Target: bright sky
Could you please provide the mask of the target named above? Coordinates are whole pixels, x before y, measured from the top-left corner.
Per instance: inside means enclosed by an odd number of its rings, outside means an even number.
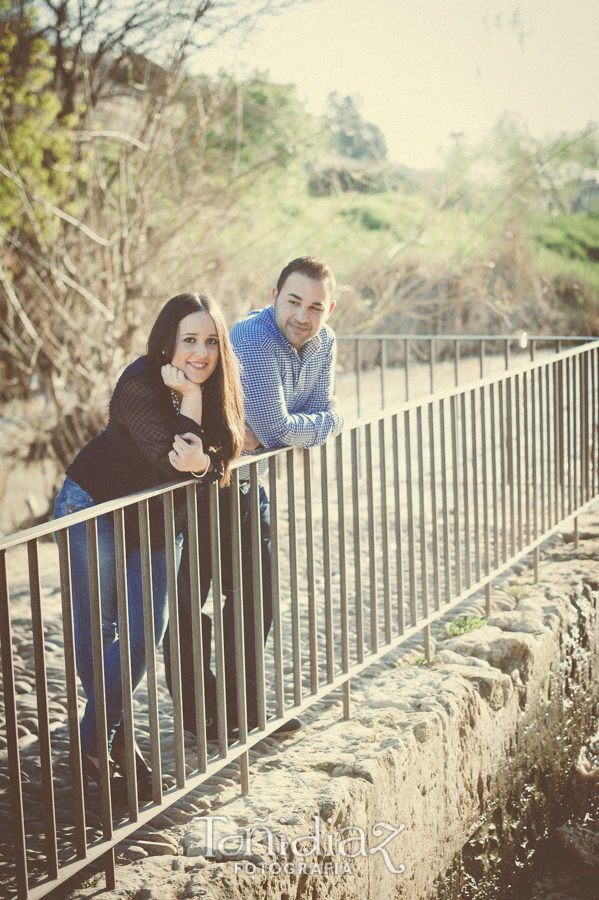
[[[201,55],[200,68],[213,73],[220,67],[240,75],[254,70],[269,71],[273,82],[295,84],[310,113],[323,114],[329,92],[362,96],[362,116],[380,127],[386,138],[391,160],[421,169],[441,163],[440,151],[452,146],[451,133],[463,132],[469,145],[481,140],[505,110],[520,112],[533,136],[543,139],[546,135],[579,130],[599,120],[599,0],[313,0],[276,16],[262,18],[241,49],[225,43]],[[520,18],[516,29],[510,24],[516,7]]]

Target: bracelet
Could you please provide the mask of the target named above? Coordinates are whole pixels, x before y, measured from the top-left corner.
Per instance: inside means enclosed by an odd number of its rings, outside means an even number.
[[[197,473],[193,471],[192,470],[190,474],[199,479],[204,477],[206,475],[211,464],[211,460],[208,454],[206,453],[204,454],[208,457],[208,462],[206,466],[204,471],[200,474]]]

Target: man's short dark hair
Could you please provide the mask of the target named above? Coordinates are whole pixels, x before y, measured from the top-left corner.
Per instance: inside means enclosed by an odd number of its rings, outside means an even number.
[[[277,295],[284,285],[288,277],[295,272],[302,274],[316,281],[328,282],[331,298],[333,297],[335,291],[336,285],[335,277],[330,266],[318,257],[309,255],[297,258],[288,263],[281,272],[276,287]]]

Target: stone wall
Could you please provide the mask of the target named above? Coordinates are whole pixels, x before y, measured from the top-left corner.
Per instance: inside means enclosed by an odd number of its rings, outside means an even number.
[[[149,858],[117,871],[119,889],[101,893],[102,900],[169,900],[173,898],[310,898],[444,900],[518,897],[519,880],[539,838],[566,819],[572,778],[581,748],[597,728],[597,657],[599,650],[597,607],[599,541],[587,540],[582,551],[557,545],[548,551],[535,586],[529,569],[494,592],[496,610],[481,629],[443,640],[437,631],[436,657],[430,666],[397,653],[371,669],[352,685],[352,719],[343,721],[339,699],[321,706],[318,717],[292,740],[262,742],[263,755],[251,764],[251,796],[235,796],[180,829],[181,856]],[[71,893],[71,900],[98,896],[98,886]],[[213,827],[211,855],[208,859],[207,825]],[[472,601],[466,608],[475,614],[481,607]]]

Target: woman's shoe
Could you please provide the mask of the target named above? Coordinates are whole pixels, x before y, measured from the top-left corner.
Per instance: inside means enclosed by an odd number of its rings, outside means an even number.
[[[135,744],[135,764],[138,798],[141,800],[151,800],[153,796],[152,779],[152,772],[141,753],[137,744]],[[114,760],[123,780],[126,780],[127,776],[126,768],[124,762],[124,753],[119,755],[119,760]],[[113,755],[115,749],[120,749],[113,746]]]
[[[152,772],[141,753],[139,746],[135,743],[135,763],[138,797],[141,800],[151,800],[153,796],[152,783]],[[125,780],[127,776],[125,761],[125,742],[124,723],[122,720],[115,730],[112,742],[112,757]]]
[[[88,794],[88,779],[94,781],[96,785],[100,786],[100,770],[88,755],[84,753],[81,756],[82,771],[84,778],[84,793]],[[110,764],[110,783],[111,791],[120,794],[126,783],[123,777],[116,772],[114,765]],[[71,757],[70,764],[73,768],[73,761]]]

